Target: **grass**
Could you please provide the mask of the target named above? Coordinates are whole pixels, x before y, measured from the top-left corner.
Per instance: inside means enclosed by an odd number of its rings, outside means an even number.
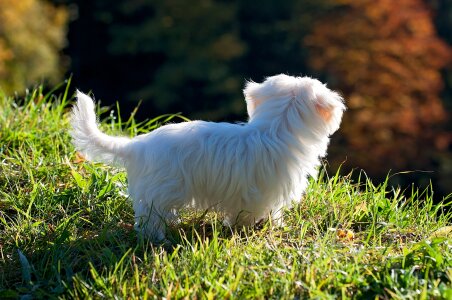
[[[226,298],[297,299],[309,298],[404,299],[452,299],[452,231],[448,200],[434,205],[432,190],[419,191],[414,188],[408,198],[400,190],[388,187],[386,183],[375,185],[364,176],[356,182],[348,176],[329,176],[322,172],[319,179],[312,181],[303,200],[285,213],[286,224],[281,228],[274,227],[269,221],[252,228],[231,229],[222,225],[220,217],[212,213],[187,212],[182,224],[169,230],[173,247],[152,245],[138,237],[132,228],[133,212],[126,194],[126,177],[123,171],[103,165],[85,162],[73,149],[68,134],[68,115],[71,100],[67,93],[69,84],[60,91],[46,94],[39,88],[27,93],[23,100],[0,95],[0,299],[60,298],[129,299],[177,298],[220,299]],[[111,133],[122,130],[129,135],[146,132],[178,116],[164,116],[138,124],[131,118],[122,120],[111,114],[102,123],[103,130]]]

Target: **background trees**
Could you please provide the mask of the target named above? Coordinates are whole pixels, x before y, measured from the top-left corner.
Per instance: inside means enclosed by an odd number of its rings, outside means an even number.
[[[310,65],[313,69],[321,71],[333,85],[338,87],[346,96],[349,111],[345,117],[341,140],[336,143],[337,158],[347,157],[347,165],[352,167],[363,166],[370,173],[382,177],[386,175],[388,169],[399,170],[408,170],[421,169],[438,163],[442,158],[438,155],[450,147],[450,134],[443,128],[448,117],[439,93],[443,88],[443,79],[440,70],[450,62],[451,49],[445,42],[438,38],[432,19],[432,12],[422,0],[402,0],[397,2],[397,9],[394,8],[394,2],[389,0],[363,1],[336,0],[336,8],[315,22],[312,33],[305,38],[305,43],[311,50]]]
[[[26,87],[46,79],[54,84],[61,80],[65,65],[59,53],[66,44],[66,29],[68,18],[67,12],[65,8],[55,6],[42,0],[23,0],[19,1],[9,0],[0,0],[0,86],[3,91],[9,94],[15,91],[22,91]]]
[[[299,1],[289,0],[277,3],[273,0],[261,0],[258,4],[248,1],[229,2],[225,1],[200,0],[192,2],[174,0],[160,1],[121,0],[113,2],[106,0],[76,1],[79,18],[71,24],[69,34],[70,46],[65,52],[72,58],[71,71],[75,74],[74,79],[79,87],[86,90],[95,88],[96,96],[105,100],[128,102],[131,110],[142,99],[142,108],[138,112],[139,117],[148,117],[150,111],[155,114],[180,111],[193,118],[206,118],[212,120],[244,120],[245,116],[242,90],[245,79],[261,80],[266,76],[277,73],[307,74],[306,64],[307,52],[302,45],[303,36],[307,34],[313,19],[326,4],[312,0]]]

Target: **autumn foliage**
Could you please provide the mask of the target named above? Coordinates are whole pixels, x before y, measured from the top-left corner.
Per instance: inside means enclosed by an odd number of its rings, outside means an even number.
[[[19,91],[30,85],[47,79],[54,84],[62,79],[63,71],[60,54],[61,49],[65,46],[68,16],[66,8],[58,8],[46,1],[40,0],[0,0],[0,90],[8,94]]]
[[[439,96],[442,86],[440,69],[447,65],[451,57],[451,48],[437,37],[432,22],[432,14],[422,0],[402,0],[398,1],[384,0],[372,1],[334,0],[335,5],[329,14],[317,21],[311,34],[303,40],[310,50],[310,64],[312,68],[325,74],[332,86],[342,91],[345,95],[349,109],[344,120],[341,140],[336,140],[336,153],[332,153],[339,164],[346,158],[346,165],[352,167],[360,166],[373,174],[385,175],[388,170],[410,170],[430,165],[433,158],[433,152],[446,149],[451,141],[449,136],[439,128],[448,118]]]

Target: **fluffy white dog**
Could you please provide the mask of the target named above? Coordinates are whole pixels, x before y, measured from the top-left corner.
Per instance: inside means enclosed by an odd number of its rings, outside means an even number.
[[[316,176],[319,159],[325,156],[330,136],[338,129],[345,109],[341,96],[328,88],[318,80],[307,77],[293,77],[282,74],[267,78],[263,83],[248,82],[244,90],[249,118],[248,123],[236,124],[195,121],[167,125],[146,134],[134,138],[114,137],[102,133],[98,128],[92,99],[81,92],[77,92],[78,101],[72,112],[72,135],[75,146],[88,160],[95,160],[109,164],[118,164],[126,168],[129,182],[128,190],[133,202],[136,228],[146,236],[154,240],[165,239],[165,221],[177,220],[177,213],[180,208],[209,209],[225,214],[225,222],[232,224],[252,224],[269,216],[276,221],[280,221],[282,208],[290,206],[293,200],[300,201],[308,181],[307,176]]]

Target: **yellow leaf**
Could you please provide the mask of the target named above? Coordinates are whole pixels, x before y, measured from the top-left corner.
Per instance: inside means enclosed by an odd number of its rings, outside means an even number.
[[[431,237],[452,237],[452,226],[445,226],[438,229],[431,234]]]
[[[337,232],[337,237],[340,239],[344,239],[350,241],[352,241],[354,238],[354,232],[350,230],[338,229]]]

